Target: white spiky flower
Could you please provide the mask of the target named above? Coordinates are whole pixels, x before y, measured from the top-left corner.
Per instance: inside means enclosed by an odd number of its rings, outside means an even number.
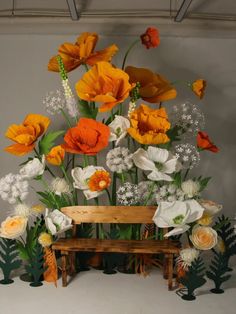
[[[125,206],[129,206],[136,205],[140,200],[140,196],[138,186],[134,184],[127,182],[126,181],[117,191],[117,199],[118,203]]]
[[[181,266],[185,269],[191,266],[192,262],[196,259],[197,259],[199,255],[199,251],[194,248],[185,248],[187,249],[183,249],[180,251],[180,255],[177,260],[177,263],[181,264]]]
[[[60,196],[62,194],[69,194],[71,193],[71,189],[69,185],[65,179],[63,178],[57,177],[53,179],[50,186],[51,191],[55,193],[55,194]]]
[[[113,172],[121,173],[130,170],[133,166],[132,155],[128,149],[129,148],[122,147],[118,147],[109,151],[106,157],[106,163],[109,169]]]
[[[14,215],[19,216],[25,217],[29,217],[31,213],[31,209],[27,204],[23,203],[21,203],[17,204],[14,208]]]
[[[57,91],[52,91],[47,93],[43,101],[43,105],[46,107],[46,111],[50,114],[52,115],[60,113],[65,107],[65,105],[66,101],[62,91],[60,90],[55,90]]]

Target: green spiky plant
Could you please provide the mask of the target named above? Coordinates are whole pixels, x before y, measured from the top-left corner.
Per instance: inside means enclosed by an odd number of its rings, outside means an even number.
[[[209,290],[213,293],[218,294],[224,293],[224,289],[221,289],[221,285],[226,281],[230,279],[231,275],[225,275],[228,271],[228,263],[227,256],[223,253],[214,251],[214,256],[209,267],[209,269],[206,273],[207,277],[215,283],[215,288]]]
[[[180,283],[184,286],[185,286],[187,290],[187,294],[182,295],[182,299],[189,301],[197,299],[194,295],[194,290],[204,285],[206,281],[204,277],[205,273],[205,267],[203,262],[201,258],[199,257],[193,261],[191,266],[189,268],[184,277],[180,278]]]
[[[230,218],[228,218],[223,215],[220,217],[218,217],[218,221],[216,223],[213,228],[217,231],[219,237],[223,240],[224,246],[225,263],[227,263],[227,270],[232,272],[232,268],[229,267],[229,262],[230,258],[234,255],[236,255],[236,235],[234,231],[234,228],[231,223]]]
[[[6,284],[10,284],[14,282],[14,280],[10,279],[10,275],[12,271],[13,270],[18,269],[21,265],[22,261],[16,257],[18,257],[18,252],[16,242],[15,240],[8,239],[4,238],[0,238],[0,267],[2,270],[4,277],[4,279],[0,281],[0,283],[6,285]]]
[[[44,266],[44,254],[42,246],[37,242],[32,252],[32,258],[29,263],[29,264],[25,266],[27,273],[31,275],[33,280],[30,284],[30,286],[35,287],[37,287],[43,285],[43,284],[41,280],[42,276],[46,269]]]

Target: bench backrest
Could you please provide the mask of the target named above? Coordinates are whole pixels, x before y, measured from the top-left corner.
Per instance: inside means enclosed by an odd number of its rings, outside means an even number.
[[[157,207],[155,206],[71,206],[69,207],[65,207],[61,209],[62,212],[72,219],[74,224],[89,223],[116,223],[149,224],[153,223],[152,217],[153,217]]]

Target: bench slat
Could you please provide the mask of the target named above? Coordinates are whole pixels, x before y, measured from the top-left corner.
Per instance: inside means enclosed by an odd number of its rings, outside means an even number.
[[[76,251],[99,252],[106,252],[129,253],[141,253],[145,254],[163,253],[167,254],[172,253],[177,254],[179,251],[179,242],[176,242],[168,240],[115,240],[107,239],[103,240],[97,239],[80,239],[77,238],[73,239],[61,239],[56,242],[52,245],[52,249],[56,250],[69,251]]]
[[[152,216],[153,217],[157,207],[155,206],[71,206],[69,207],[65,207],[61,209],[62,212],[72,219],[75,224],[86,223],[121,223],[144,224],[153,224]]]

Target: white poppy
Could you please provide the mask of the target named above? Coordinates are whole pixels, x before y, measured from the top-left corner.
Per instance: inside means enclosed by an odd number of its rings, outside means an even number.
[[[165,228],[174,227],[174,229],[167,233],[165,237],[181,234],[188,230],[190,227],[188,224],[198,220],[203,216],[204,209],[197,201],[193,200],[185,200],[187,201],[164,202],[160,202],[156,211],[153,218],[154,223],[160,228]]]
[[[113,121],[108,125],[110,129],[110,136],[109,141],[116,141],[116,145],[115,143],[116,147],[126,135],[127,134],[127,130],[130,126],[130,121],[126,118],[122,116],[116,115]]]
[[[35,177],[39,176],[43,174],[45,169],[45,157],[43,154],[42,161],[39,160],[39,158],[35,158],[31,160],[20,169],[20,175],[24,178],[31,179]]]
[[[103,194],[106,187],[107,182],[105,182],[102,180],[99,184],[101,183],[100,189],[96,191],[91,191],[89,187],[89,181],[92,176],[95,172],[99,170],[106,171],[103,167],[93,166],[88,166],[84,168],[77,167],[73,169],[71,173],[74,181],[73,186],[77,189],[83,190],[83,192],[87,200],[98,197],[99,195]],[[104,188],[103,190],[102,185],[103,184],[104,184]]]
[[[143,170],[151,171],[152,172],[146,177],[150,180],[155,181],[171,181],[173,180],[169,174],[179,171],[181,167],[176,157],[173,156],[168,150],[154,147],[150,146],[147,150],[140,148],[133,154],[133,161],[137,167]]]
[[[48,209],[46,209],[45,216],[45,225],[52,235],[56,235],[60,233],[62,233],[72,228],[72,219],[67,216],[58,210],[59,209],[54,210],[51,212],[50,213]]]

